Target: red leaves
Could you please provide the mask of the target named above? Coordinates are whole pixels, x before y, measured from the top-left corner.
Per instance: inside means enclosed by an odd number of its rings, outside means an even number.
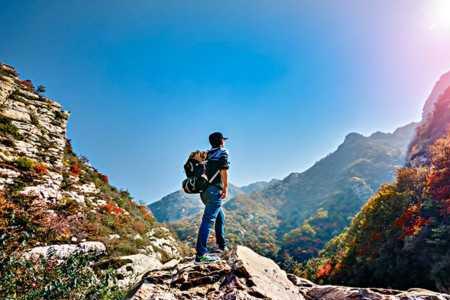
[[[448,135],[436,141],[430,149],[431,155],[431,169],[427,178],[427,183],[428,191],[432,199],[439,202],[442,206],[440,214],[444,216],[450,214],[450,204],[449,206],[450,198],[450,134],[446,134]]]
[[[421,206],[420,204],[416,204],[409,206],[403,213],[395,222],[395,225],[401,228],[410,223],[414,216],[419,212],[420,212]]]
[[[448,169],[441,170],[433,169],[429,174],[427,178],[427,184],[429,192],[431,196],[434,200],[441,200],[450,199],[450,173]]]
[[[40,175],[44,175],[48,173],[48,170],[46,165],[42,163],[38,163],[34,165],[34,168],[33,166],[35,172]]]
[[[111,203],[111,202],[102,206],[102,207],[107,213],[115,215],[121,215],[124,211],[123,209],[119,207],[114,203]]]
[[[70,167],[70,171],[71,175],[75,176],[79,176],[81,172],[81,167],[78,161],[73,161]]]
[[[413,220],[413,221],[410,225],[403,229],[403,235],[406,236],[410,236],[417,235],[422,229],[425,225],[429,224],[429,222],[428,220],[420,216]]]
[[[326,263],[319,267],[316,273],[316,277],[319,279],[326,277],[328,277],[331,273],[333,269],[333,265],[328,261]]]
[[[421,204],[414,204],[407,208],[403,214],[395,221],[395,225],[402,229],[402,234],[399,239],[403,239],[407,236],[413,236],[419,234],[424,226],[430,223],[430,221],[420,215],[421,209]]]
[[[99,174],[100,179],[106,184],[110,183],[109,182],[109,179],[107,175],[101,174]]]

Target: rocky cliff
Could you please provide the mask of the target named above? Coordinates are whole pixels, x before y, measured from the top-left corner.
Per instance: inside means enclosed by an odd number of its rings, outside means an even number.
[[[445,134],[449,128],[450,120],[450,72],[444,75],[443,75],[430,96],[424,109],[424,112],[427,112],[418,128],[417,126],[416,134],[409,147],[407,157],[407,165],[412,166],[418,166],[425,165],[430,163],[430,155],[429,146]]]
[[[422,120],[425,121],[429,119],[434,111],[435,107],[435,105],[438,99],[447,89],[450,85],[450,72],[446,72],[448,73],[443,74],[436,83],[430,95],[427,99],[424,106],[422,116]]]
[[[21,79],[16,71],[10,66],[0,63],[0,298],[5,299],[73,298],[70,289],[76,290],[79,295],[87,295],[89,289],[96,295],[95,288],[88,284],[90,264],[79,267],[84,258],[76,261],[71,258],[75,254],[89,254],[94,264],[100,261],[106,266],[114,266],[114,272],[123,286],[133,282],[132,278],[145,271],[150,267],[164,262],[180,255],[180,245],[166,227],[157,223],[147,208],[136,204],[128,193],[117,189],[108,183],[108,177],[97,170],[87,160],[75,154],[66,135],[66,128],[69,115],[58,103],[42,95],[43,88],[35,89],[31,81]],[[62,272],[61,284],[55,286],[52,277],[58,272]],[[77,289],[80,284],[86,284],[82,293]],[[23,258],[28,258],[35,262],[32,266]],[[112,264],[105,263],[112,259]],[[48,269],[51,264],[53,272]]]
[[[412,289],[405,291],[369,288],[356,288],[326,285],[318,285],[292,274],[287,274],[282,270],[271,260],[257,254],[247,247],[238,246],[220,262],[208,265],[194,265],[191,260],[183,260],[173,264],[168,264],[157,270],[151,271],[144,275],[143,279],[130,294],[129,300],[148,300],[165,299],[169,300],[182,299],[188,300],[193,299],[245,299],[250,300],[254,299],[291,300],[348,300],[352,299],[369,300],[446,300],[450,299],[450,295],[441,294],[421,289]]]
[[[22,195],[35,197],[37,201],[46,202],[55,202],[63,198],[66,193],[61,188],[63,178],[61,171],[64,167],[63,163],[64,151],[66,144],[66,127],[69,114],[63,110],[59,104],[37,94],[29,81],[24,81],[19,79],[14,69],[6,65],[0,65],[0,97],[1,125],[0,150],[2,163],[0,171],[0,188],[4,190],[13,185],[17,184],[21,178],[27,160],[34,160],[33,171],[41,176],[37,178],[30,178],[29,182],[21,181],[25,185],[21,191]],[[85,186],[78,186],[77,189],[90,189]]]

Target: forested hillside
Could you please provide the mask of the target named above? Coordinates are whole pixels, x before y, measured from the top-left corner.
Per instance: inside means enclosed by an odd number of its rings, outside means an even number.
[[[333,283],[343,283],[351,285],[402,288],[416,286],[449,292],[450,283],[450,135],[449,131],[450,119],[450,86],[438,96],[431,114],[427,114],[418,129],[409,151],[407,166],[399,170],[394,183],[382,186],[363,208],[353,220],[349,228],[329,243],[318,259],[310,261],[306,270],[303,274],[317,280]]]

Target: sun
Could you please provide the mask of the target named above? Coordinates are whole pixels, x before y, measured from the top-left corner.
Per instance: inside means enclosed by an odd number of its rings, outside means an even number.
[[[429,8],[429,22],[431,30],[450,30],[450,0],[432,0],[428,2]]]

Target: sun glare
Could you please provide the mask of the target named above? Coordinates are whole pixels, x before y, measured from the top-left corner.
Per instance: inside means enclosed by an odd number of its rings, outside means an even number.
[[[429,9],[429,25],[431,30],[450,30],[450,0],[432,0],[428,2],[430,6]]]

